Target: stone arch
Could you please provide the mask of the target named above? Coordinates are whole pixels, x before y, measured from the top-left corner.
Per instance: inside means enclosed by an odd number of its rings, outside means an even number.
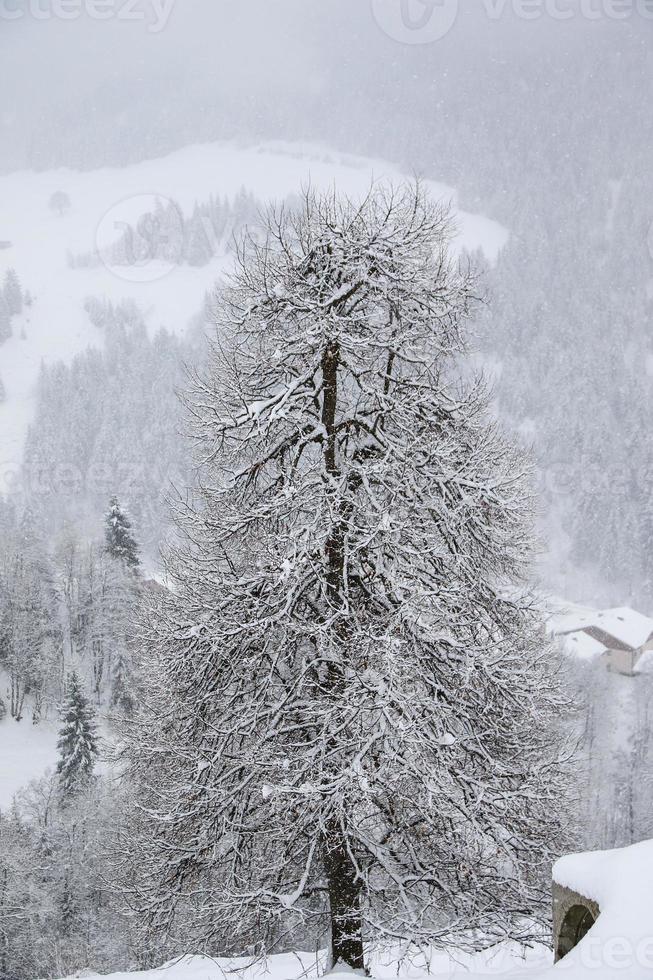
[[[598,917],[600,910],[596,902],[590,900],[576,892],[554,883],[554,901],[553,905],[554,931],[554,943],[555,961],[559,960],[568,954],[584,937],[592,927]]]
[[[567,912],[562,922],[557,940],[556,959],[561,959],[584,938],[596,921],[592,912],[585,904],[574,904]]]

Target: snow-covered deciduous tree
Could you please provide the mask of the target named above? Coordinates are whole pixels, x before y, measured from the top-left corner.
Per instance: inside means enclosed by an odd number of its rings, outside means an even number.
[[[136,965],[134,951],[130,949],[130,924],[119,914],[107,883],[111,875],[110,857],[103,846],[123,807],[129,804],[113,780],[94,780],[72,797],[62,798],[57,774],[48,773],[20,790],[11,807],[0,812],[0,977],[24,980],[35,977],[73,976],[83,971],[104,972]]]
[[[138,546],[131,532],[131,523],[120,504],[116,496],[111,498],[109,511],[105,520],[105,534],[107,551],[112,558],[121,560],[128,567],[135,569],[140,565],[138,554]]]
[[[132,676],[129,646],[129,626],[137,596],[139,580],[122,560],[112,558],[105,549],[91,545],[87,550],[80,572],[78,587],[76,645],[78,658],[84,666],[96,701],[101,704],[105,693],[111,705],[120,702],[126,706],[130,703],[131,693],[128,689]]]
[[[57,619],[55,593],[51,571],[46,556],[39,554],[29,526],[29,521],[24,518],[19,531],[7,529],[3,539],[4,552],[0,557],[0,666],[8,674],[11,716],[18,722],[23,718],[28,695],[32,710],[32,722],[37,723],[40,718],[45,686],[55,672],[61,640]]]
[[[184,540],[169,556],[170,592],[162,593],[145,626],[143,656],[152,687],[144,710],[128,733],[131,771],[141,790],[138,839],[125,841],[127,861],[137,845],[149,874],[133,881],[130,899],[157,927],[192,935],[194,947],[271,950],[310,932],[318,943],[330,934],[331,961],[362,969],[366,940],[484,945],[508,935],[524,936],[548,903],[544,880],[561,835],[562,795],[555,716],[560,704],[551,652],[524,583],[532,553],[528,465],[491,422],[482,380],[457,381],[475,289],[473,276],[450,256],[451,218],[416,186],[397,189],[376,185],[361,203],[307,192],[297,212],[270,213],[267,240],[244,239],[235,274],[216,304],[217,333],[210,371],[188,399],[201,465],[200,492],[179,514]]]
[[[62,712],[62,724],[57,745],[60,753],[57,769],[62,796],[73,795],[81,787],[87,785],[92,776],[99,749],[94,714],[77,673],[73,671],[69,676],[66,699]]]

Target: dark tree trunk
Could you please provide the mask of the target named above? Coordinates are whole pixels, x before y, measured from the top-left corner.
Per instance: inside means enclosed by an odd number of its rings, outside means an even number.
[[[335,967],[338,963],[345,964],[355,970],[365,970],[360,901],[361,897],[361,886],[354,863],[348,850],[345,835],[340,827],[333,824],[328,827],[324,842],[324,862],[329,892],[331,927],[331,966]]]
[[[331,965],[344,964],[355,970],[364,970],[364,959],[361,908],[361,883],[354,860],[347,845],[346,833],[337,819],[331,819],[327,825],[323,842],[323,860],[329,894],[331,927]],[[322,419],[326,436],[324,451],[325,468],[329,479],[335,484],[339,475],[336,432],[339,353],[337,346],[331,344],[324,353],[322,360],[323,390]],[[342,608],[344,583],[344,551],[345,533],[344,520],[336,517],[325,546],[325,554],[327,565],[327,595],[331,615]],[[328,686],[331,697],[337,698],[340,694],[342,672],[340,663],[332,662],[329,667]],[[346,636],[346,623],[336,617],[334,628],[341,640]]]

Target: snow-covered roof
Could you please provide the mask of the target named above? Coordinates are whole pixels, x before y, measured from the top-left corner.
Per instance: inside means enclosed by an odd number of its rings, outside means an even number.
[[[603,643],[582,631],[563,636],[566,651],[583,659],[592,659],[605,653],[608,648]]]
[[[653,619],[627,607],[621,607],[604,610],[598,610],[571,605],[559,607],[549,620],[549,626],[553,634],[564,638],[567,651],[588,659],[598,655],[611,648],[639,650],[653,636]]]

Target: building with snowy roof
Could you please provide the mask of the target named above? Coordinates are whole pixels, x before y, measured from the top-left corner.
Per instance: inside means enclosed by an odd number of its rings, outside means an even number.
[[[568,653],[576,655],[582,659],[600,659],[610,671],[629,677],[647,671],[649,665],[653,667],[653,619],[626,607],[604,610],[587,610],[568,606],[552,617],[550,623],[553,634],[561,638]]]

